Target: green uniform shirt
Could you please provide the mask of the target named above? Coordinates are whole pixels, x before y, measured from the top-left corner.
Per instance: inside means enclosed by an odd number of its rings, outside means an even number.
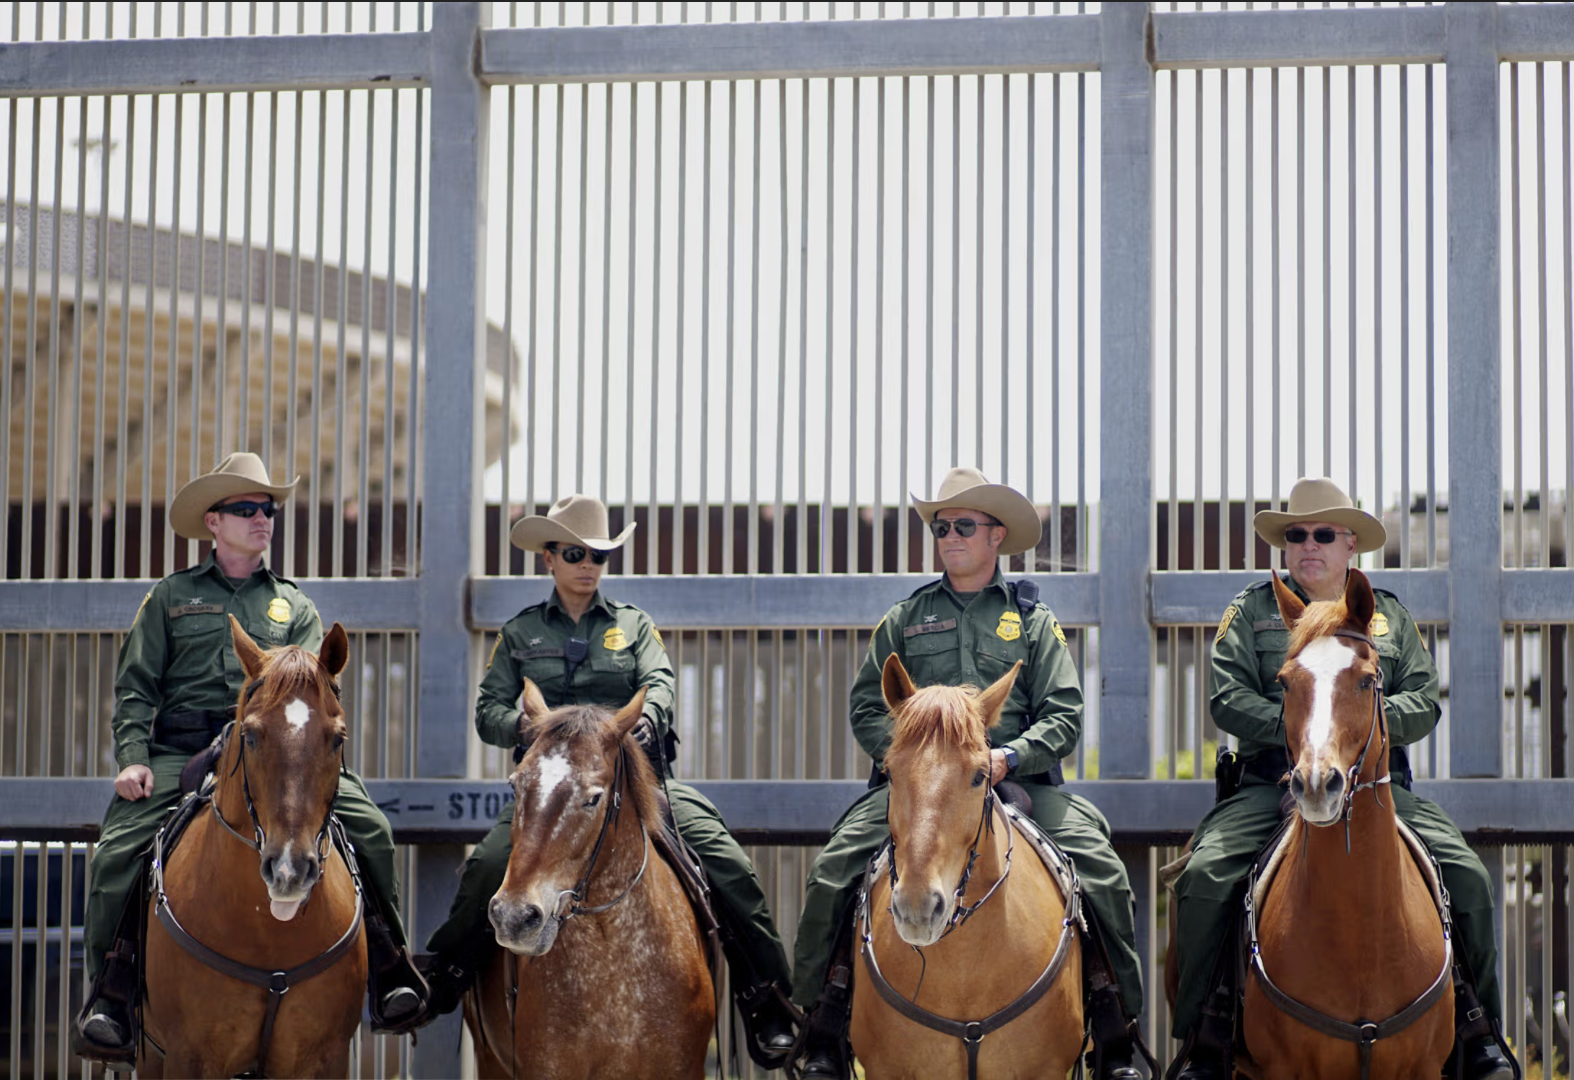
[[[1289,631],[1284,627],[1273,588],[1265,580],[1241,592],[1223,615],[1213,648],[1210,703],[1213,720],[1220,729],[1238,737],[1240,754],[1247,758],[1269,748],[1283,748],[1285,736],[1281,720],[1283,690],[1277,680],[1288,647]],[[1376,610],[1369,633],[1378,648],[1383,673],[1385,710],[1391,744],[1403,747],[1431,734],[1440,716],[1439,676],[1410,613],[1392,593],[1375,588]],[[1281,578],[1303,602],[1308,596],[1288,573]]]
[[[523,610],[502,628],[480,687],[474,724],[482,740],[492,745],[511,747],[518,743],[521,712],[518,703],[526,676],[537,685],[549,707],[572,702],[620,707],[628,703],[642,685],[647,690],[643,711],[663,738],[669,730],[676,682],[661,638],[651,618],[637,607],[605,599],[598,590],[578,624],[569,619],[555,590],[547,601]],[[565,686],[565,644],[572,635],[589,641],[588,657],[575,671],[571,687]]]
[[[113,722],[117,766],[149,763],[154,718],[163,712],[222,711],[236,703],[245,676],[235,655],[227,616],[233,614],[250,636],[264,649],[296,644],[316,651],[324,636],[318,612],[310,599],[292,582],[261,567],[239,585],[232,584],[210,553],[200,565],[175,573],[158,582],[145,597],[120,651],[115,687],[116,707]]]
[[[1004,675],[1017,660],[1025,661],[997,726],[989,732],[990,745],[1013,749],[1018,756],[1016,773],[1026,776],[1042,773],[1073,752],[1081,734],[1083,696],[1063,633],[1051,610],[1040,602],[1025,617],[1016,605],[1014,592],[997,569],[993,581],[965,606],[942,577],[891,608],[876,628],[851,693],[851,725],[861,746],[877,764],[881,762],[891,739],[890,722],[881,687],[882,668],[889,654],[896,653],[917,686],[974,684],[983,688]]]

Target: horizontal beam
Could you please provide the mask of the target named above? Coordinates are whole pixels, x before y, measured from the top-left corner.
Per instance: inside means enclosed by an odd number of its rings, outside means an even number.
[[[1506,623],[1574,623],[1574,577],[1567,568],[1551,569],[1523,569],[1503,570],[1500,577],[1500,595],[1502,618]]]
[[[721,23],[485,30],[482,36],[481,78],[494,84],[861,77],[1014,72],[1068,72],[1097,70],[1100,56],[1098,16],[1079,15],[996,18],[900,19],[762,23]]]
[[[97,581],[59,580],[7,582],[0,590],[0,632],[114,632],[128,629],[149,589],[157,582],[148,578]],[[326,624],[340,621],[349,632],[414,630],[418,612],[418,579],[292,578],[314,602]]]
[[[0,43],[0,97],[40,97],[61,95],[241,91],[354,89],[420,86],[428,81],[428,42],[426,33],[346,34]]]
[[[1414,8],[1292,9],[1195,13],[1153,12],[1151,61],[1156,69],[1207,69],[1249,67],[1295,67],[1443,62],[1446,43],[1442,9],[1438,7]]]
[[[1574,779],[1525,780],[1420,780],[1415,792],[1439,803],[1474,844],[1574,843]],[[732,832],[743,842],[797,845],[823,844],[839,816],[867,787],[859,780],[698,780],[692,784],[716,805]],[[485,835],[512,794],[501,780],[368,780],[371,796],[390,818],[397,840],[404,843],[475,842]],[[1117,843],[1172,844],[1183,841],[1214,802],[1212,781],[1070,781],[1065,790],[1086,797],[1104,812]],[[0,840],[93,841],[112,793],[111,779],[7,779],[0,779]]]
[[[1548,62],[1574,60],[1574,4],[1500,4],[1497,10],[1497,30],[1499,53],[1504,61],[1521,62],[1525,61]]]
[[[894,574],[832,575],[756,575],[662,577],[646,576],[609,576],[601,582],[604,596],[645,609],[662,629],[712,629],[873,628],[894,604],[938,575]],[[471,626],[476,629],[495,629],[549,593],[544,579],[492,578],[471,578]],[[1070,573],[1030,575],[1040,585],[1041,597],[1064,625],[1091,625],[1098,621],[1097,574]]]
[[[1251,585],[1268,580],[1268,570],[1243,572],[1163,572],[1150,575],[1152,621],[1156,625],[1216,624],[1233,597]],[[1385,589],[1397,595],[1419,623],[1447,623],[1450,586],[1448,571],[1444,569],[1409,570],[1375,570],[1366,572],[1374,587]],[[1566,619],[1574,619],[1574,597],[1569,597],[1563,605]]]

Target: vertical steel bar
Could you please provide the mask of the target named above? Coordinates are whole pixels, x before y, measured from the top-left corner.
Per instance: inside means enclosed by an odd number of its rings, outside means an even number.
[[[848,340],[846,365],[848,377],[848,418],[847,431],[848,487],[845,523],[846,572],[857,572],[858,502],[858,438],[855,426],[858,422],[859,315],[861,200],[861,165],[862,79],[853,79],[850,112],[851,135],[849,153],[850,160],[849,211],[850,223],[848,249]],[[830,504],[831,498],[828,484],[826,499]],[[855,17],[860,6],[855,3]]]
[[[688,364],[685,342],[687,323],[687,279],[688,127],[688,82],[679,83],[677,167],[678,203],[675,299],[674,398],[675,431],[680,436],[673,439],[674,458],[673,477],[674,494],[672,540],[673,561],[672,572],[678,575],[685,573],[687,564],[685,539],[686,509],[683,501],[686,430],[683,423],[685,374]],[[687,3],[682,6],[683,19],[687,19]],[[703,533],[704,524],[701,520],[700,527]]]
[[[1500,341],[1499,116],[1498,58],[1494,4],[1470,3],[1446,7],[1449,260],[1448,315],[1449,552],[1451,587],[1449,607],[1451,714],[1481,718],[1481,722],[1451,727],[1451,775],[1459,778],[1501,775],[1502,762],[1500,727],[1486,719],[1501,715],[1502,657],[1499,588],[1501,577],[1501,458],[1477,449],[1501,445],[1499,358]]]
[[[1243,197],[1244,221],[1243,233],[1244,329],[1243,351],[1245,408],[1244,413],[1244,517],[1247,524],[1243,541],[1246,570],[1257,570],[1257,546],[1249,524],[1256,510],[1256,458],[1258,453],[1256,435],[1256,320],[1255,169],[1256,164],[1255,95],[1256,71],[1248,68],[1244,73]]]
[[[1384,239],[1386,193],[1383,186],[1383,158],[1386,151],[1383,141],[1384,97],[1384,67],[1373,67],[1372,72],[1373,100],[1372,134],[1373,180],[1372,196],[1373,214],[1372,240],[1373,256],[1372,283],[1373,360],[1372,367],[1372,452],[1375,481],[1372,504],[1377,514],[1381,516],[1385,489],[1385,460],[1383,431],[1385,410],[1384,399],[1384,327],[1385,244]],[[1351,490],[1351,499],[1360,499],[1354,485]],[[1360,395],[1352,382],[1352,399]]]
[[[1218,334],[1220,386],[1219,394],[1221,420],[1219,426],[1220,484],[1219,526],[1219,569],[1226,572],[1233,568],[1231,549],[1233,530],[1230,467],[1231,460],[1230,433],[1233,425],[1223,420],[1231,408],[1230,379],[1230,344],[1232,333],[1229,299],[1231,294],[1230,273],[1232,205],[1230,199],[1230,130],[1229,89],[1233,72],[1223,70],[1219,75],[1219,136],[1218,177],[1219,193],[1217,217],[1220,236],[1218,284],[1219,308]],[[1250,514],[1250,508],[1243,506],[1243,513]]]
[[[1538,397],[1538,429],[1536,436],[1539,452],[1538,485],[1540,493],[1539,525],[1537,529],[1539,540],[1536,567],[1547,568],[1550,564],[1551,517],[1549,408],[1547,235],[1549,230],[1546,205],[1546,193],[1545,64],[1534,64],[1536,86],[1537,279],[1537,329],[1539,392]],[[1571,287],[1565,282],[1565,297]]]
[[[762,100],[765,83],[757,80],[752,83],[752,132],[753,148],[751,181],[752,185],[750,353],[751,357],[749,433],[749,503],[746,540],[746,570],[750,575],[759,574],[760,519],[759,479],[760,401],[760,355],[759,344],[761,315],[760,292],[762,169]],[[751,636],[752,647],[749,686],[749,700],[753,703],[753,679],[757,664],[758,634]]]
[[[835,317],[835,223],[836,217],[835,180],[837,111],[836,106],[836,80],[828,80],[826,88],[827,104],[826,138],[825,299],[825,354],[823,360],[825,376],[826,416],[832,415],[834,399]],[[819,574],[829,574],[833,566],[833,535],[834,503],[832,494],[834,455],[834,443],[828,442],[824,449],[823,480],[820,498],[820,532],[818,544]],[[822,633],[822,670],[829,672],[830,636]]]
[[[1110,778],[1146,778],[1150,760],[1151,679],[1155,644],[1147,619],[1147,569],[1151,562],[1153,526],[1151,466],[1152,456],[1151,331],[1146,319],[1129,319],[1128,312],[1149,310],[1152,285],[1151,217],[1152,213],[1153,75],[1145,54],[1149,14],[1147,4],[1110,5],[1102,11],[1101,122],[1101,320],[1102,352],[1100,462],[1102,518],[1100,532],[1101,775]]]
[[[1437,420],[1435,331],[1436,327],[1435,240],[1437,229],[1435,202],[1437,172],[1434,157],[1434,141],[1435,135],[1433,65],[1427,65],[1425,76],[1425,289],[1426,457],[1427,461],[1426,508],[1427,567],[1437,566],[1437,514],[1438,492],[1436,468]]]
[[[1168,100],[1166,163],[1168,203],[1168,230],[1164,239],[1167,275],[1165,327],[1167,351],[1167,389],[1168,407],[1166,441],[1167,475],[1165,566],[1171,571],[1179,570],[1178,480],[1179,460],[1179,353],[1178,349],[1179,209],[1179,153],[1178,149],[1180,72],[1167,72],[1162,79],[1155,78],[1155,89],[1163,89]]]
[[[1410,364],[1410,227],[1409,201],[1410,169],[1409,87],[1410,69],[1402,66],[1397,72],[1399,85],[1398,121],[1399,125],[1399,279],[1398,298],[1400,337],[1398,364],[1400,449],[1398,519],[1400,526],[1398,541],[1401,569],[1408,570],[1412,564],[1410,537]],[[1379,487],[1376,506],[1380,515],[1385,495]]]
[[[1321,105],[1319,120],[1322,136],[1322,288],[1321,292],[1323,361],[1322,366],[1323,405],[1322,458],[1321,475],[1332,477],[1332,419],[1333,415],[1332,396],[1332,313],[1333,305],[1332,282],[1332,236],[1333,230],[1332,207],[1332,93],[1333,81],[1332,68],[1321,68]]]

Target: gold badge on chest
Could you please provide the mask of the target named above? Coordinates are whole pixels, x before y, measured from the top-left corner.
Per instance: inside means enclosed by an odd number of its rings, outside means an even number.
[[[267,616],[272,620],[281,624],[290,622],[291,612],[289,602],[281,597],[277,597],[270,601],[267,610]]]
[[[1386,636],[1389,632],[1389,623],[1386,617],[1383,613],[1379,612],[1373,615],[1370,626],[1371,636],[1375,637]]]
[[[1006,611],[1001,614],[999,623],[996,629],[996,633],[999,638],[1006,641],[1017,640],[1021,634],[1021,615],[1015,611]]]
[[[622,628],[614,626],[605,632],[603,642],[604,648],[608,651],[619,651],[627,647],[628,641]]]

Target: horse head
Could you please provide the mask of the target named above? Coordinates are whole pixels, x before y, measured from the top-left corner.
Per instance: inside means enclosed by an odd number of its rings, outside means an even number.
[[[1284,624],[1291,633],[1287,657],[1278,677],[1284,689],[1283,716],[1291,771],[1290,790],[1304,821],[1322,827],[1336,823],[1347,809],[1352,791],[1386,773],[1388,753],[1386,724],[1382,715],[1382,675],[1378,653],[1369,636],[1376,600],[1367,578],[1354,568],[1349,573],[1343,598],[1306,605],[1274,575],[1273,584]]]
[[[883,764],[890,781],[888,818],[893,842],[891,911],[901,940],[918,947],[932,944],[942,936],[960,902],[985,832],[994,828],[991,812],[990,749],[985,731],[997,724],[1022,662],[982,692],[973,687],[933,686],[917,689],[895,654],[887,658],[882,674],[882,691],[893,721],[892,740]]]
[[[325,637],[319,654],[293,645],[264,652],[231,615],[233,647],[247,681],[239,699],[236,724],[221,758],[219,772],[224,788],[240,785],[260,856],[260,872],[269,894],[273,914],[282,920],[291,920],[320,878],[328,848],[328,820],[338,788],[347,728],[336,678],[348,662],[348,638],[337,621]],[[226,792],[224,821],[232,830],[245,825],[236,819],[236,800],[232,790]]]
[[[512,849],[503,884],[489,903],[489,916],[499,944],[519,955],[538,956],[550,950],[563,923],[585,903],[597,862],[609,862],[620,840],[619,818],[624,800],[633,800],[638,823],[656,820],[654,781],[649,764],[630,733],[642,714],[645,692],[642,687],[631,702],[615,712],[602,706],[575,705],[549,710],[535,684],[526,679],[521,700],[522,711],[530,726],[530,748],[510,778],[515,797],[511,834]]]

